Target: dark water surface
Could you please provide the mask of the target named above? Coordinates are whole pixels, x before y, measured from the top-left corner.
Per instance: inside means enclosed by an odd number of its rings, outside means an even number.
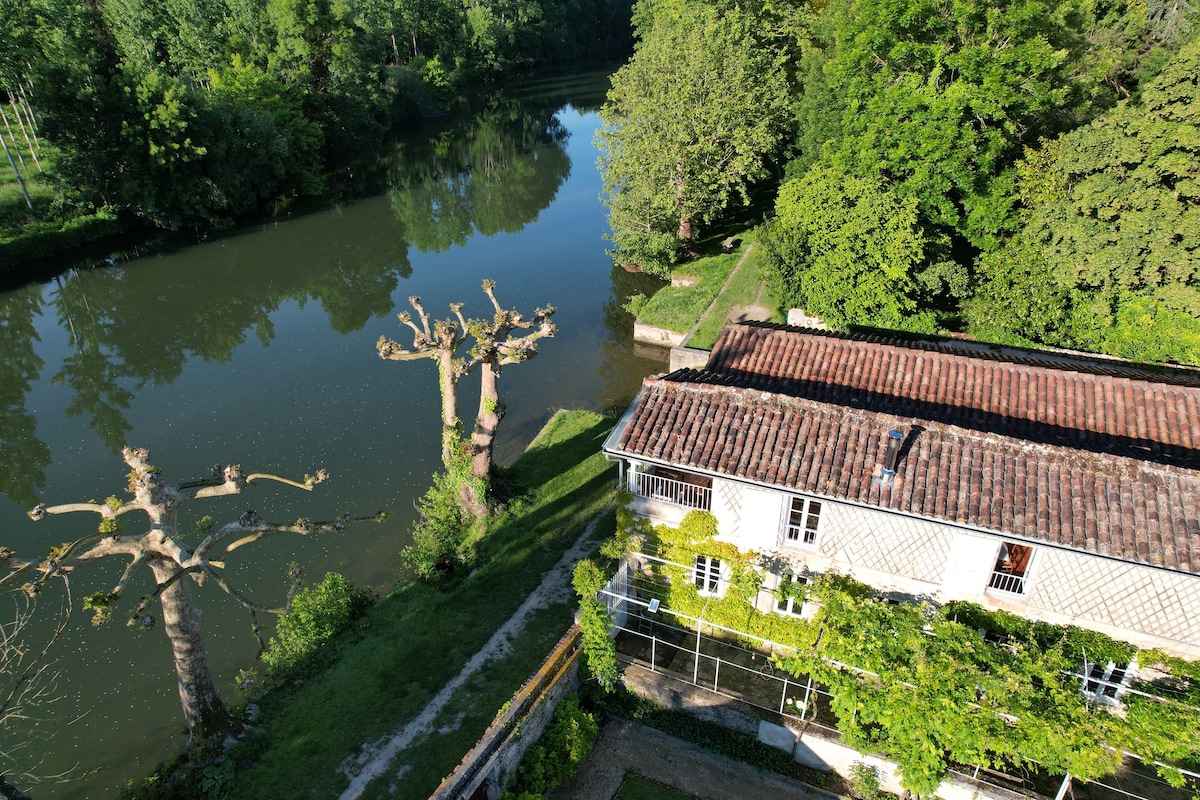
[[[170,252],[73,268],[51,281],[0,294],[0,542],[29,557],[95,530],[94,515],[64,515],[33,524],[24,513],[37,501],[52,504],[123,495],[126,470],[118,453],[122,443],[147,448],[169,483],[204,477],[217,462],[297,477],[323,467],[333,476],[312,493],[259,485],[239,497],[184,506],[182,530],[206,514],[223,524],[249,507],[276,521],[390,509],[395,516],[385,524],[360,526],[338,539],[276,537],[232,554],[226,571],[232,582],[265,605],[284,601],[288,562],[302,564],[311,583],[331,569],[380,591],[394,581],[417,499],[437,467],[440,415],[434,362],[381,362],[374,349],[381,334],[412,344],[395,315],[417,294],[437,319],[452,301],[464,301],[467,316],[491,315],[480,281],[494,278],[502,305],[531,313],[537,305],[555,304],[560,333],[529,363],[506,368],[499,385],[510,410],[499,429],[499,460],[513,459],[557,407],[607,409],[627,404],[645,374],[663,370],[665,363],[632,350],[630,317],[619,308],[637,280],[614,268],[604,251],[606,227],[592,138],[607,82],[602,72],[507,88],[461,118],[440,120],[390,146],[366,179],[382,188],[332,208],[234,232]],[[38,798],[102,797],[182,748],[182,724],[168,644],[160,629],[139,634],[124,626],[127,598],[106,627],[92,628],[81,598],[116,583],[125,562],[110,559],[78,569],[71,577],[75,611],[69,632],[55,649],[59,702],[43,708],[27,758],[45,752],[42,775],[70,770],[65,782],[36,786]],[[210,665],[228,702],[237,670],[251,666],[257,649],[247,614],[213,586],[192,587],[203,613]],[[48,619],[64,598],[57,584],[40,598],[39,613]],[[462,417],[472,418],[478,395],[468,377],[461,400]],[[147,572],[125,596],[135,598],[151,588]]]

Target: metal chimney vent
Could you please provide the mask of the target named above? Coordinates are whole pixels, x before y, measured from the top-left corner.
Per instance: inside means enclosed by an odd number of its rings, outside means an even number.
[[[896,472],[901,447],[905,437],[900,431],[892,430],[888,433],[886,454],[884,460],[884,466],[878,477],[872,479],[873,483],[888,487],[892,485]]]

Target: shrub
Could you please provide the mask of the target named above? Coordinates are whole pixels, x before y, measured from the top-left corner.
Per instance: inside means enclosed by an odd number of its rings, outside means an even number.
[[[560,702],[550,723],[537,743],[530,747],[526,754],[509,798],[544,795],[573,775],[592,747],[599,732],[599,725],[595,716],[580,707],[578,695],[568,694]]]
[[[412,530],[413,544],[402,551],[402,557],[406,566],[422,581],[431,582],[441,579],[472,563],[474,559],[468,540],[470,519],[462,510],[460,495],[464,480],[470,480],[470,462],[464,460],[462,464],[457,464],[451,469],[435,475],[433,484],[417,503],[419,516]],[[487,486],[476,488],[480,496],[484,496]]]
[[[280,618],[278,627],[262,656],[262,660],[267,666],[269,679],[274,680],[295,669],[302,660],[311,655],[335,636],[344,631],[370,607],[374,599],[369,591],[355,588],[344,576],[332,572],[326,574],[321,583],[311,588],[302,588],[293,599],[292,608]]]

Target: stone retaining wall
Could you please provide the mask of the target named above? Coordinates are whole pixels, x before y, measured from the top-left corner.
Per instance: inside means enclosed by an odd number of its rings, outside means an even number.
[[[489,800],[497,800],[514,776],[528,748],[539,738],[562,697],[579,687],[578,666],[581,637],[579,625],[572,625],[537,671],[507,705],[498,714],[476,745],[431,796],[429,800],[467,800],[485,797]]]

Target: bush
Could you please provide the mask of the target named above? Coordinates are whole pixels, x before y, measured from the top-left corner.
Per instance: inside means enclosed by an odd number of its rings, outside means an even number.
[[[573,775],[592,747],[600,731],[596,716],[580,708],[578,695],[568,694],[560,702],[550,723],[537,743],[530,747],[525,756],[512,789],[506,796],[511,800],[517,800],[521,797],[544,795]]]
[[[473,554],[468,543],[469,519],[462,509],[459,495],[464,480],[470,480],[469,461],[465,466],[435,475],[433,485],[418,502],[419,517],[412,529],[413,544],[402,551],[402,558],[406,566],[422,581],[432,582],[448,576],[473,562]]]
[[[311,588],[302,588],[294,597],[291,609],[280,618],[278,627],[262,656],[262,660],[268,666],[268,680],[276,680],[297,667],[302,660],[310,656],[335,636],[349,628],[373,604],[373,597],[369,591],[355,588],[344,576],[332,572],[326,574],[321,583]]]

